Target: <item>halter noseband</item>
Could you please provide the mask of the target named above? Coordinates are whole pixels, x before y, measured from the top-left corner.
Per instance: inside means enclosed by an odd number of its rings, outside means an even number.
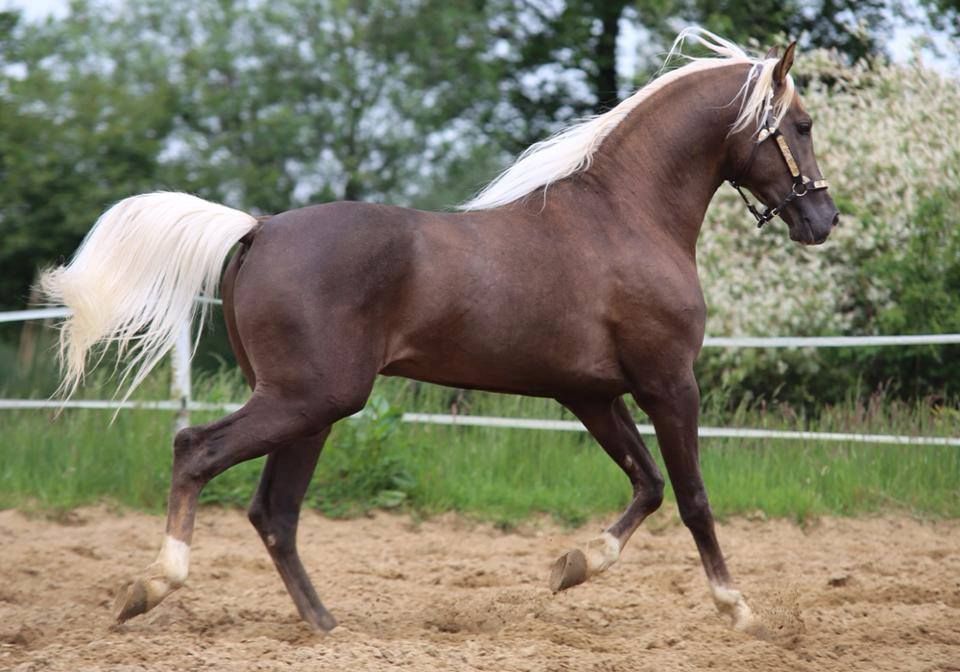
[[[815,180],[807,177],[802,174],[786,139],[777,127],[770,127],[768,119],[760,131],[747,161],[735,177],[729,181],[744,201],[749,211],[756,218],[758,229],[778,215],[790,203],[805,196],[811,191],[828,188],[828,183],[825,179]],[[743,191],[740,181],[749,171],[753,164],[758,150],[761,144],[770,137],[775,138],[777,144],[790,172],[793,182],[791,191],[777,206],[766,207],[761,213]]]

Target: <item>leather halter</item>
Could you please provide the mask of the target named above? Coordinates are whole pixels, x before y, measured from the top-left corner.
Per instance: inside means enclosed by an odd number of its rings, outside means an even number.
[[[747,161],[735,177],[729,181],[741,196],[750,212],[756,218],[758,229],[778,215],[790,203],[805,196],[812,191],[828,188],[828,183],[825,179],[815,180],[802,174],[786,139],[776,127],[769,127],[769,122],[765,121],[764,127],[759,133],[750,155]],[[778,205],[759,211],[743,191],[740,180],[748,173],[754,162],[758,150],[761,144],[770,137],[774,138],[790,172],[793,182],[791,191]]]

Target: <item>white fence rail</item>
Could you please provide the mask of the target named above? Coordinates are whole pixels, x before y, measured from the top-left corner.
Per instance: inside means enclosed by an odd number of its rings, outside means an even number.
[[[71,312],[68,308],[47,308],[45,309],[39,309],[4,312],[0,313],[0,323],[11,322],[16,322],[40,319],[50,319],[70,316]]]
[[[860,336],[794,337],[705,337],[703,347],[795,348],[827,348],[904,345],[951,344],[960,343],[960,334],[928,334],[922,335]]]
[[[0,399],[0,410],[57,409],[66,408],[108,410],[123,409],[135,410],[175,411],[177,415],[176,425],[178,429],[188,425],[190,411],[209,411],[232,412],[240,408],[242,404],[198,402],[192,400],[190,370],[191,338],[190,329],[186,325],[179,335],[172,355],[173,365],[172,400],[154,401],[71,400],[66,402],[30,399]],[[801,348],[840,347],[862,347],[960,344],[960,334],[927,334],[917,335],[832,337],[705,337],[703,347]],[[960,447],[960,438],[830,432],[817,432],[745,428],[699,427],[699,435],[704,438],[768,438],[805,441],[823,441],[920,446],[945,446]],[[417,413],[403,413],[402,422],[426,424],[560,431],[587,431],[583,425],[576,421]],[[67,317],[71,312],[65,308],[47,308],[0,313],[0,323]],[[651,425],[637,424],[640,434],[651,435],[655,433]],[[219,304],[220,300],[199,298],[201,302]]]
[[[758,439],[769,438],[791,440],[922,446],[943,446],[960,447],[960,438],[942,437],[923,437],[898,435],[828,432],[712,427],[699,427],[699,436],[703,438],[741,438]],[[42,400],[0,399],[0,410],[50,409],[55,410],[62,408],[107,410],[122,409],[128,410],[234,412],[243,405],[238,403],[191,402],[185,405],[178,401],[135,401],[119,402],[100,400],[74,400],[63,402]],[[585,432],[586,428],[579,421],[441,414],[403,413],[402,422],[411,423],[469,427],[485,427],[513,429]],[[636,424],[637,429],[641,434],[653,436],[655,432],[652,425]]]

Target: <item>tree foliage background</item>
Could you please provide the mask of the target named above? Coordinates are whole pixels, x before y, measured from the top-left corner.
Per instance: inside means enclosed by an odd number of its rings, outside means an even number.
[[[100,212],[126,195],[159,189],[182,190],[260,214],[336,199],[363,199],[432,208],[446,208],[469,197],[521,150],[578,117],[607,109],[650,78],[679,28],[693,21],[743,44],[760,48],[798,36],[804,49],[833,48],[835,61],[871,70],[887,63],[885,47],[900,4],[891,0],[761,0],[751,3],[704,0],[225,0],[198,3],[186,0],[73,1],[66,16],[32,24],[14,11],[0,12],[0,308],[23,308],[37,269],[71,254]],[[958,10],[955,1],[924,0],[924,22],[956,33]],[[924,200],[925,218],[944,223],[955,213]],[[921,253],[950,232],[939,224],[929,240],[910,243]],[[823,328],[879,328],[879,322],[818,325]],[[954,278],[956,261],[944,260],[951,268],[937,278]],[[914,325],[924,317],[905,313],[902,320]],[[757,386],[769,383],[761,367]],[[938,312],[937,327],[948,326]],[[882,325],[896,328],[890,315]],[[897,271],[912,277],[908,265]]]

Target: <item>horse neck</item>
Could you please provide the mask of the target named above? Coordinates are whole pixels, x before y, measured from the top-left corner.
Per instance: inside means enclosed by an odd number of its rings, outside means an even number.
[[[728,164],[728,132],[740,106],[731,103],[746,75],[746,67],[730,65],[692,73],[667,85],[633,110],[604,141],[589,172],[604,186],[604,191],[621,214],[619,224],[638,229],[663,228],[685,248],[693,253],[706,210],[714,194],[730,171]]]

